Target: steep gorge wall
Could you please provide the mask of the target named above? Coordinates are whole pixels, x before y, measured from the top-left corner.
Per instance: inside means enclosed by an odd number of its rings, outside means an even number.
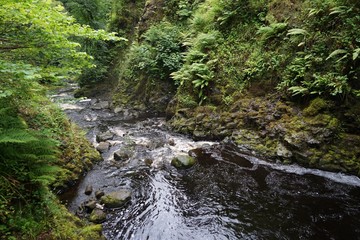
[[[335,171],[348,172],[360,175],[360,122],[359,85],[359,34],[355,26],[360,23],[358,2],[351,0],[323,1],[274,0],[251,1],[220,1],[216,0],[196,1],[159,1],[137,1],[136,19],[131,26],[132,42],[126,49],[124,57],[119,66],[119,83],[114,95],[114,104],[141,110],[150,109],[160,112],[166,112],[170,125],[174,130],[191,135],[198,139],[229,139],[237,143],[245,151],[273,160],[287,163],[296,162],[303,165]]]

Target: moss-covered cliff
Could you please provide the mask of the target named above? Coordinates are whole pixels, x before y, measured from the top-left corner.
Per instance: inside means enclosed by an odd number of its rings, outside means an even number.
[[[136,19],[131,20],[125,15],[117,16],[123,22],[133,22],[122,29],[130,28],[133,40],[126,50],[125,58],[119,64],[119,83],[114,95],[115,105],[123,105],[141,110],[150,109],[166,113],[170,124],[174,130],[201,138],[223,139],[228,136],[245,150],[271,159],[286,162],[297,162],[307,166],[352,173],[360,175],[360,138],[359,134],[360,112],[359,96],[360,56],[360,33],[358,29],[360,22],[360,3],[354,0],[303,1],[297,0],[252,0],[242,1],[210,0],[198,1],[194,0],[158,1],[137,1]],[[126,1],[117,1],[127,6],[133,4]]]

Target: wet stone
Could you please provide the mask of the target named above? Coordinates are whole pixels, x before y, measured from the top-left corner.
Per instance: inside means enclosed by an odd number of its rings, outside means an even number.
[[[89,221],[93,222],[94,223],[101,223],[105,221],[106,219],[106,214],[103,210],[99,209],[94,209],[91,213],[90,218],[89,216]]]
[[[206,137],[206,133],[203,131],[196,130],[193,132],[193,136],[196,138],[194,139],[205,139]]]
[[[98,200],[99,199],[106,194],[102,191],[100,190],[99,190],[95,192],[95,196]]]
[[[85,192],[83,192],[87,195],[90,195],[92,193],[93,189],[94,188],[90,185],[88,185],[87,187],[86,185]]]
[[[145,160],[144,159],[145,165],[150,166],[152,165],[153,161],[152,159],[146,159]]]
[[[172,159],[171,164],[172,165],[177,168],[182,169],[186,169],[191,167],[196,163],[196,159],[188,155],[180,155]]]
[[[106,109],[110,107],[108,106],[110,106],[108,101],[100,101],[96,103],[94,103],[91,107],[91,109],[96,110]]]
[[[114,135],[114,134],[109,131],[105,131],[107,132],[101,133],[98,135],[96,137],[97,142],[105,142],[105,141],[113,139]]]
[[[92,210],[96,208],[96,206],[97,202],[95,200],[91,200],[87,202],[84,204],[84,206],[87,210],[88,209]]]
[[[115,208],[123,206],[125,203],[131,199],[131,195],[132,193],[130,190],[126,189],[122,189],[114,192],[112,192],[101,197],[101,203],[105,205],[105,207],[110,208]]]
[[[169,139],[168,144],[171,146],[175,146],[176,144],[174,140],[175,139]]]
[[[119,161],[125,161],[132,157],[134,155],[134,151],[133,147],[127,146],[124,147],[119,150],[115,152],[114,153],[114,160]]]
[[[96,150],[97,150],[102,153],[107,151],[109,149],[110,145],[110,143],[108,142],[100,142],[96,148]]]

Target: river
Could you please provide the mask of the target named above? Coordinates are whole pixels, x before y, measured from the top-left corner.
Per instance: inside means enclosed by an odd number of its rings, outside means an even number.
[[[88,139],[97,147],[97,136],[107,135],[110,148],[102,153],[104,160],[98,164],[72,189],[63,196],[69,209],[75,214],[81,204],[93,197],[84,194],[85,188],[90,185],[95,189],[106,193],[126,188],[132,190],[132,200],[124,207],[107,210],[107,217],[103,225],[103,234],[108,239],[160,240],[191,239],[201,240],[244,239],[360,239],[360,179],[355,176],[304,168],[296,165],[284,165],[273,163],[244,154],[239,148],[229,141],[215,142],[196,142],[186,136],[173,133],[168,129],[164,118],[148,114],[140,114],[124,109],[117,109],[116,113],[108,108],[108,102],[95,99],[75,100],[72,95],[74,86],[52,96],[69,117],[86,131]],[[174,156],[190,152],[199,161],[191,169],[179,170],[170,165],[170,161]],[[113,156],[115,151],[132,145],[134,152],[127,161],[116,161]]]

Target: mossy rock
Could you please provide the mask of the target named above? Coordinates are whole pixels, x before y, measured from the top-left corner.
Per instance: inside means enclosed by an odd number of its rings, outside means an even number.
[[[186,169],[191,167],[196,163],[196,159],[190,156],[186,155],[180,155],[172,159],[171,164],[172,165],[177,168],[182,169]]]
[[[89,219],[90,222],[97,223],[101,223],[105,221],[106,219],[106,213],[103,211],[99,209],[94,209],[91,213]]]
[[[322,111],[328,108],[329,108],[329,103],[323,99],[321,98],[317,98],[313,100],[312,100],[309,106],[303,110],[304,115],[309,116],[314,116],[321,112]]]
[[[100,202],[106,206],[104,207],[111,208],[115,208],[123,206],[126,203],[131,199],[131,195],[132,193],[130,190],[126,189],[122,189],[114,192],[112,192],[101,197]]]
[[[102,225],[100,224],[96,224],[94,225],[90,225],[85,227],[81,230],[80,235],[87,239],[91,240],[90,239],[94,240],[97,239],[101,240],[105,240],[105,238],[106,237],[102,236]]]

